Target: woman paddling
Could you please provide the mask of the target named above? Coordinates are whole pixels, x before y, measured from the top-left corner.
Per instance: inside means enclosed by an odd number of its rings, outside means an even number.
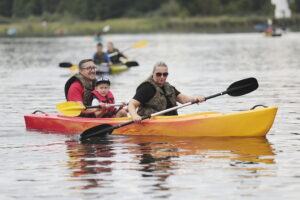
[[[112,42],[108,42],[107,47],[107,52],[109,55],[113,55],[109,57],[111,58],[110,59],[113,64],[117,64],[122,63],[121,60],[121,58],[127,59],[127,58],[123,53],[118,50],[120,49],[115,48],[113,43]]]
[[[141,122],[141,116],[148,115],[157,112],[176,106],[177,101],[182,104],[193,101],[197,99],[201,102],[205,101],[205,97],[201,96],[194,97],[185,95],[180,92],[173,86],[166,81],[168,74],[168,66],[163,62],[159,62],[153,67],[152,75],[138,86],[136,93],[132,100],[130,100],[128,107],[129,112],[132,118],[136,122]],[[178,115],[177,110],[171,111],[164,115]]]

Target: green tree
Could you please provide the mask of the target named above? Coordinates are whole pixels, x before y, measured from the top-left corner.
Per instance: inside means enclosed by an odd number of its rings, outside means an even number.
[[[103,20],[112,18],[131,17],[143,17],[151,15],[172,16],[181,15],[183,12],[185,16],[207,16],[230,15],[236,15],[240,16],[245,15],[264,15],[269,16],[273,14],[273,7],[271,4],[271,0],[170,0],[166,1],[156,0],[93,0],[0,0],[0,16],[10,17],[25,18],[32,15],[37,16],[41,16],[47,13],[65,16],[66,14],[70,16],[85,20]],[[300,13],[300,0],[289,0],[293,13]]]
[[[27,1],[25,0],[14,0],[13,3],[12,12],[12,16],[15,17],[27,17],[28,15],[28,10],[26,8]]]
[[[13,1],[9,0],[1,0],[0,3],[0,12],[1,16],[7,17],[11,17],[12,15],[12,13]]]

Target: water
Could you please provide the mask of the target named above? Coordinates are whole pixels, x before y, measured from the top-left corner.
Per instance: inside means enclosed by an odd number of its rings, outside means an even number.
[[[26,130],[23,116],[38,109],[47,112],[57,112],[54,105],[64,101],[63,86],[69,75],[68,69],[59,68],[57,63],[65,61],[76,63],[81,59],[91,57],[95,49],[95,42],[89,37],[39,38],[0,38],[0,76],[1,82],[0,135],[1,139],[0,154],[2,166],[0,170],[0,199],[143,199],[299,199],[300,193],[299,146],[300,96],[299,89],[300,83],[299,79],[300,47],[299,33],[291,33],[280,38],[265,38],[259,34],[157,34],[115,35],[107,36],[106,40],[112,40],[120,49],[124,49],[141,40],[148,40],[149,46],[139,49],[127,50],[126,55],[139,62],[140,66],[118,75],[111,76],[112,89],[118,101],[127,101],[133,96],[136,86],[150,74],[153,66],[157,61],[165,61],[169,66],[170,75],[168,79],[180,91],[189,95],[202,95],[207,96],[223,91],[233,82],[243,78],[257,77],[260,87],[255,92],[239,97],[224,96],[212,99],[204,103],[187,107],[180,110],[180,114],[207,111],[233,112],[248,109],[257,104],[263,104],[269,106],[280,106],[273,126],[266,138],[208,138],[125,136],[113,136],[96,144],[81,144],[73,137],[55,134],[48,134]]]

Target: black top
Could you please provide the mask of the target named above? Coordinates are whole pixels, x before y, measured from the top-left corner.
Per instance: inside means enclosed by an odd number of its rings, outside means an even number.
[[[155,88],[152,84],[148,82],[143,82],[138,88],[134,97],[132,98],[138,101],[142,104],[144,104],[150,100],[155,94],[156,92]],[[177,115],[177,111],[175,110],[176,111],[171,111],[165,114],[166,115]],[[172,107],[172,105],[168,98],[167,99],[167,109]],[[175,93],[176,97],[181,93],[173,86],[171,86],[175,89]],[[164,92],[164,88],[162,88]]]

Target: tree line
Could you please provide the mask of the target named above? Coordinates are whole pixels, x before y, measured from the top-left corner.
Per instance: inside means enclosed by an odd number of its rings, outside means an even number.
[[[63,16],[70,16],[77,19],[86,20],[103,20],[115,18],[129,17],[150,17],[154,16],[173,17],[217,16],[225,15],[234,16],[260,15],[263,16],[273,16],[274,7],[271,3],[271,0],[164,0],[109,0],[0,0],[0,16],[13,19],[26,18],[33,16],[43,17],[52,15]],[[292,13],[300,13],[300,0],[288,0],[292,11]]]

